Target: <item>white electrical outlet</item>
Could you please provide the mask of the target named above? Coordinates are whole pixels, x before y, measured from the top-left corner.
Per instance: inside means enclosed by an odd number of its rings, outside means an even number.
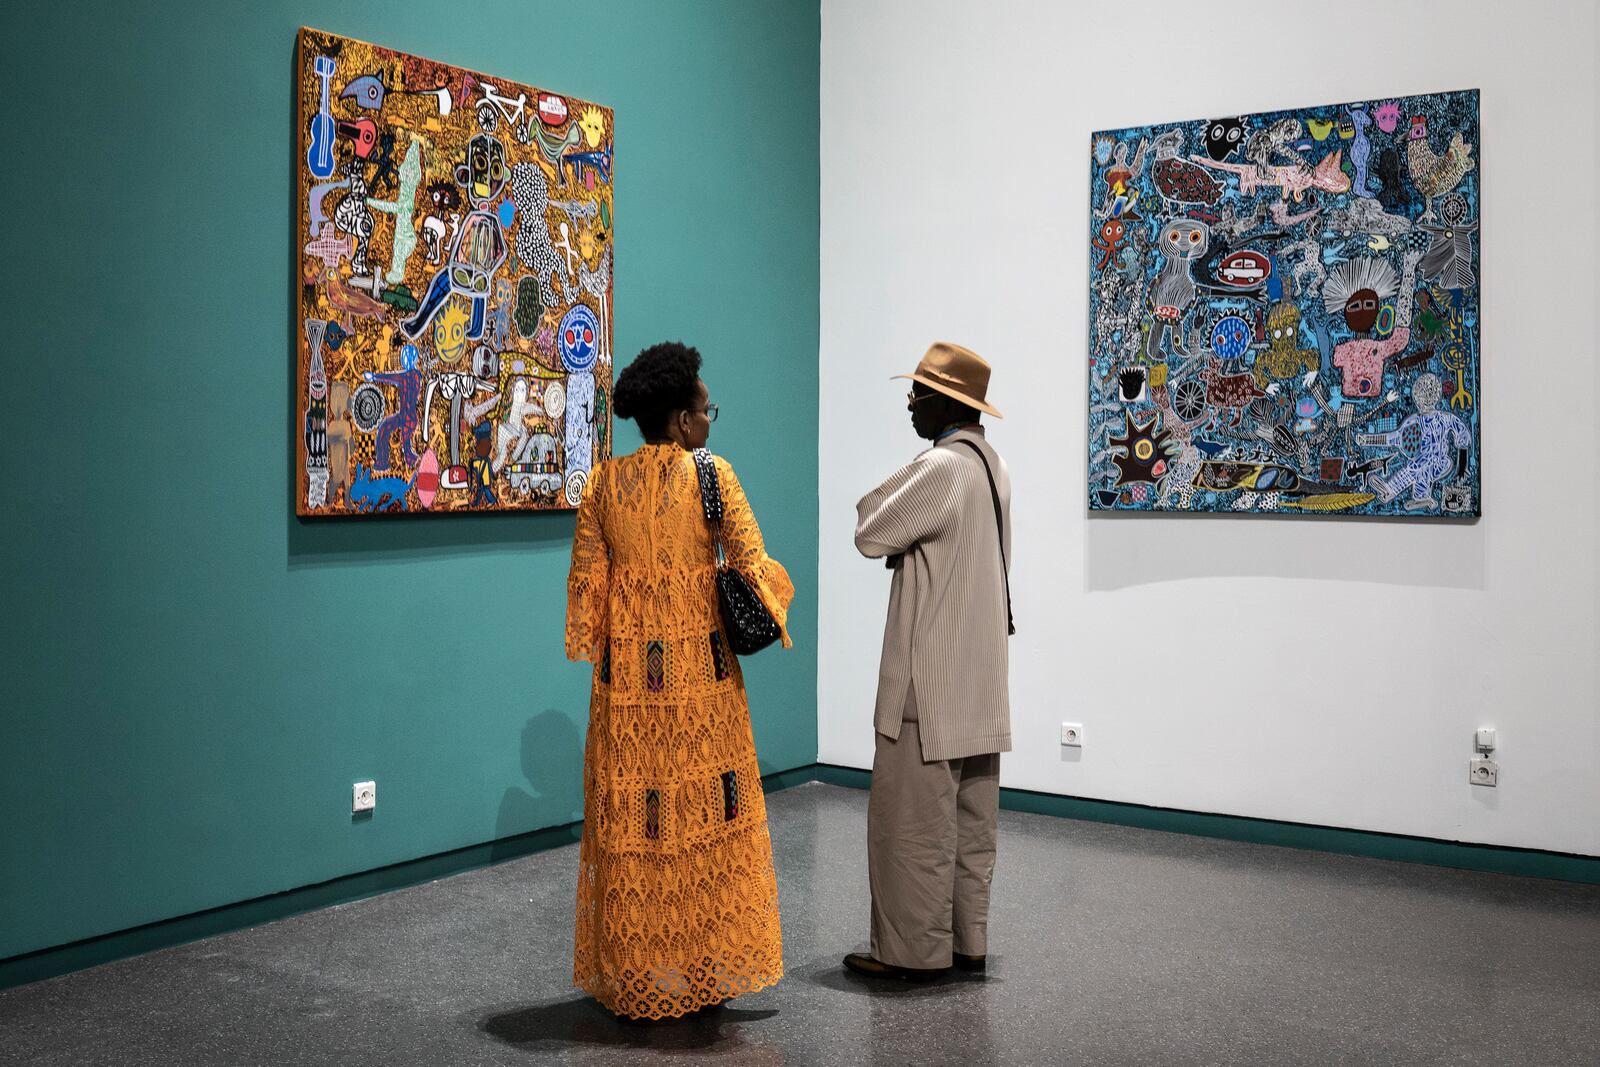
[[[1061,727],[1060,744],[1064,746],[1077,747],[1082,747],[1084,742],[1083,725],[1075,723],[1063,723]]]
[[[1497,786],[1498,764],[1493,760],[1486,757],[1479,757],[1469,760],[1469,778],[1472,784],[1492,787]]]
[[[357,813],[367,811],[373,811],[375,807],[375,781],[370,781],[355,783],[353,787],[353,797],[352,812]]]

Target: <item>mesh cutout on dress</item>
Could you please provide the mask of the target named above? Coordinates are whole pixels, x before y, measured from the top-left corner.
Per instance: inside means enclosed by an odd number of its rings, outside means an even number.
[[[645,791],[644,809],[644,836],[650,840],[660,840],[660,790],[650,789]]]
[[[739,812],[738,793],[738,777],[737,772],[731,770],[720,776],[723,800],[723,817],[725,821],[730,821],[736,818]]]
[[[585,814],[577,895],[574,983],[617,1013],[644,1018],[676,1016],[772,984],[783,975],[775,876],[742,673],[719,628],[711,550],[691,454],[675,446],[648,446],[595,467],[579,509],[568,588],[566,654],[596,663],[584,765]],[[759,530],[731,468],[717,460],[723,488],[725,545],[781,626],[794,590],[783,567],[766,555]]]
[[[644,648],[646,680],[646,689],[651,692],[660,692],[665,689],[666,679],[665,644],[660,641],[647,641]]]
[[[709,636],[709,640],[714,681],[726,681],[732,674],[732,668],[730,662],[731,657],[720,632],[713,630]]]

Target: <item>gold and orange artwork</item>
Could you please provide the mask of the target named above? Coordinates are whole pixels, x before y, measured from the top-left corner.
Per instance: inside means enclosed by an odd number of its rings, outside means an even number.
[[[566,509],[576,507],[593,466],[609,454],[614,230],[614,113],[600,104],[311,29],[301,29],[298,42],[297,245],[296,511],[301,515]]]

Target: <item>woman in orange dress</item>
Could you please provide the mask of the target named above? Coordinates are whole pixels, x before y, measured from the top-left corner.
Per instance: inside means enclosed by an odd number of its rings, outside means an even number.
[[[592,471],[578,512],[568,590],[566,654],[595,664],[584,768],[584,818],[577,897],[573,982],[617,1014],[635,1018],[675,1017],[772,984],[782,976],[781,938],[771,846],[742,673],[718,618],[713,543],[703,513],[692,449],[703,447],[716,412],[698,375],[701,359],[695,349],[669,342],[648,348],[618,376],[612,399],[616,415],[635,418],[646,441],[636,452],[602,462]],[[747,576],[781,628],[794,590],[785,569],[766,554],[761,535],[732,467],[716,457],[724,508],[723,536],[728,562]]]

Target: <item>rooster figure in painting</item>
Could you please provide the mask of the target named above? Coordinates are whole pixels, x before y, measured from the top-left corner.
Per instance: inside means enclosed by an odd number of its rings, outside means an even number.
[[[1407,148],[1407,166],[1413,185],[1425,196],[1427,204],[1424,218],[1433,218],[1432,199],[1452,191],[1465,175],[1474,169],[1475,163],[1471,156],[1472,146],[1465,143],[1461,131],[1456,131],[1443,155],[1434,152],[1428,143],[1428,130],[1425,116],[1417,115],[1412,117]]]

